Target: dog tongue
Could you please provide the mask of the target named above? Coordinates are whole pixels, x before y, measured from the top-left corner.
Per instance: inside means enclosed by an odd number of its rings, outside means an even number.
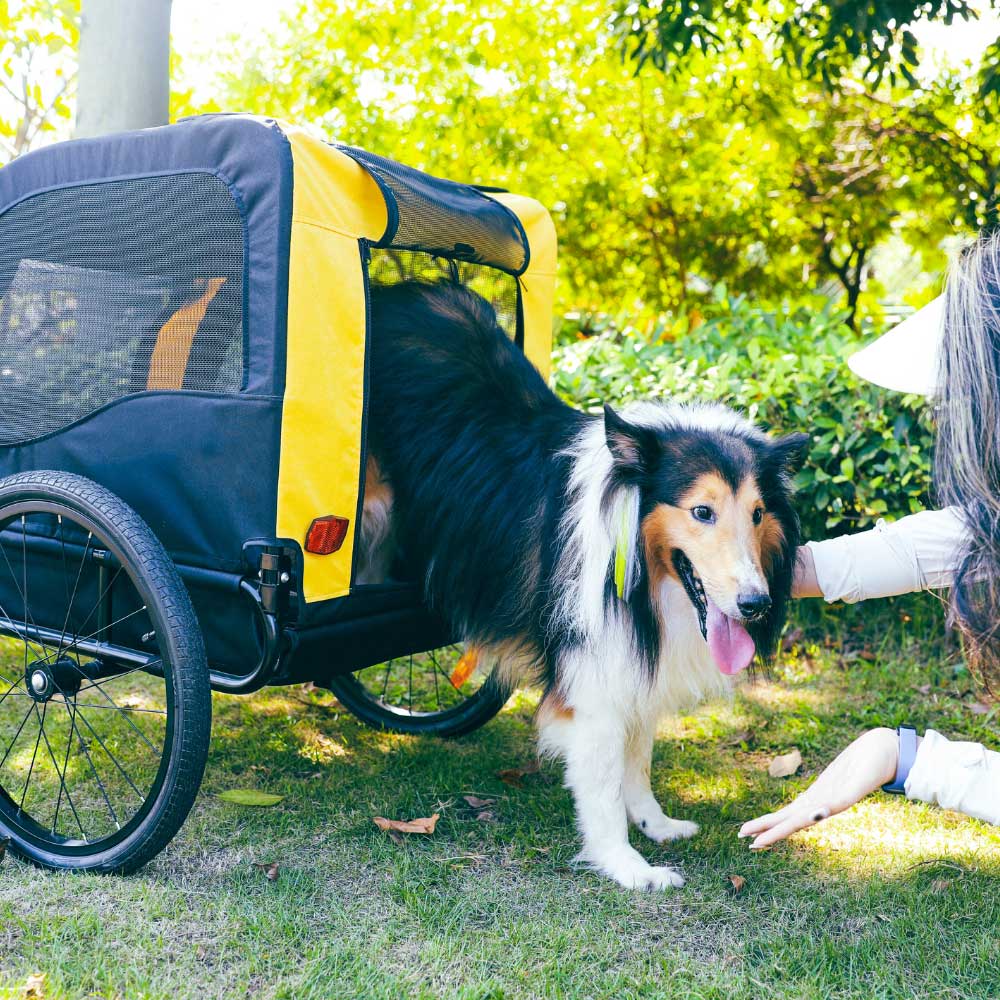
[[[754,656],[755,648],[754,641],[741,623],[726,616],[711,599],[707,597],[707,619],[706,624],[709,649],[719,669],[724,675],[735,675],[748,666]]]

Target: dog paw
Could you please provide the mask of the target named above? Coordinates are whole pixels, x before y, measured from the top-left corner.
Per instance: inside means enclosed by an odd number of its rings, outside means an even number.
[[[630,848],[617,853],[592,866],[625,888],[647,891],[656,891],[682,887],[685,883],[684,878],[674,869],[667,867],[653,867],[634,849]]]
[[[692,821],[676,820],[662,814],[658,816],[646,819],[640,819],[636,826],[648,837],[655,842],[660,843],[693,837],[699,830],[698,824]]]

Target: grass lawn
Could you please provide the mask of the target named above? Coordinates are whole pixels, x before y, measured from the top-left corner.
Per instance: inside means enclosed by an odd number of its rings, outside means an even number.
[[[664,723],[654,762],[654,788],[669,815],[698,820],[703,830],[691,841],[660,848],[632,836],[647,858],[680,865],[689,881],[684,889],[653,895],[630,892],[570,865],[576,848],[570,799],[553,764],[511,788],[495,772],[532,761],[532,693],[523,693],[481,732],[454,742],[382,734],[363,728],[328,695],[295,688],[272,690],[247,699],[216,696],[212,752],[201,796],[181,835],[153,864],[131,878],[47,875],[8,857],[0,866],[0,997],[22,997],[29,974],[45,973],[45,997],[474,998],[580,997],[637,998],[994,998],[1000,996],[1000,830],[952,814],[882,795],[768,853],[752,855],[735,835],[739,822],[786,801],[859,729],[905,721],[997,745],[997,711],[978,713],[950,641],[941,632],[939,607],[928,601],[827,615],[815,607],[805,638],[785,653],[769,679],[744,688],[737,698]],[[442,814],[435,833],[396,843],[372,824],[373,815],[406,818]],[[254,809],[224,803],[216,793],[249,786],[286,796],[276,808]],[[794,745],[804,754],[804,775],[782,781],[767,776],[767,762]],[[461,797],[467,793],[495,800],[492,820],[481,821]],[[278,861],[281,871],[273,882],[256,865]],[[734,894],[730,874],[747,880]]]

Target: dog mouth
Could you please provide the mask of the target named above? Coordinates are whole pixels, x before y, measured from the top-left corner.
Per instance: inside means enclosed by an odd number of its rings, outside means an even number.
[[[699,627],[718,669],[725,675],[735,675],[747,667],[753,659],[755,652],[755,644],[743,621],[727,616],[706,593],[702,582],[689,558],[679,549],[672,553],[673,564],[682,585],[697,614]]]

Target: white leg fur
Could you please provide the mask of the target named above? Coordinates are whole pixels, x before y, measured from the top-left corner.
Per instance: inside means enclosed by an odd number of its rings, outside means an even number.
[[[542,711],[539,716],[540,746],[543,752],[563,757],[565,765],[565,783],[574,796],[578,824],[584,845],[576,860],[608,876],[626,888],[663,889],[682,886],[685,880],[672,868],[651,866],[629,843],[625,796],[625,760],[626,730],[623,716],[605,697],[586,707],[580,704],[581,698],[577,697],[573,706],[562,711]],[[574,695],[581,695],[578,684]]]
[[[651,759],[654,739],[655,719],[643,719],[627,737],[625,752],[624,793],[625,806],[629,820],[648,837],[658,843],[694,836],[698,832],[699,826],[692,821],[676,820],[666,816],[653,794],[650,781]]]

